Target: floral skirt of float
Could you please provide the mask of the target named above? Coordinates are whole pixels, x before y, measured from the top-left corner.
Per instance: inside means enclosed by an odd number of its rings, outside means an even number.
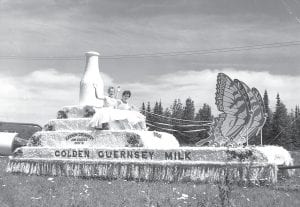
[[[73,148],[35,147],[22,147],[17,150],[14,156],[10,157],[9,163],[7,167],[7,172],[16,173],[20,173],[28,175],[40,175],[84,177],[92,177],[102,179],[122,179],[142,181],[147,181],[192,182],[198,183],[207,182],[212,183],[221,181],[229,176],[233,182],[244,183],[276,183],[278,167],[273,163],[270,163],[264,154],[254,148],[239,148],[231,149],[220,147],[219,148],[207,147],[198,148],[194,147],[182,147],[175,149],[146,149],[142,147],[102,148]]]

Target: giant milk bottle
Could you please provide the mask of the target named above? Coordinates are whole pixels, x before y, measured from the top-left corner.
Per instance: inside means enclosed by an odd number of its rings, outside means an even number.
[[[82,105],[89,105],[93,106],[102,107],[103,105],[103,101],[96,98],[95,94],[95,90],[94,86],[96,86],[98,95],[100,97],[104,95],[104,84],[101,76],[99,70],[99,65],[98,61],[99,57],[100,54],[96,52],[87,52],[86,55],[86,62],[85,71],[82,78],[80,82],[80,91],[79,104]]]

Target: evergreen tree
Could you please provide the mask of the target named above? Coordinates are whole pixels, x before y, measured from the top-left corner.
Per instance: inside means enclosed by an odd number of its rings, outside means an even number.
[[[166,108],[163,114],[165,117],[171,117],[172,115],[170,108]]]
[[[163,116],[167,118],[164,118],[163,123],[169,124],[169,126],[165,126],[165,128],[169,129],[173,129],[173,127],[171,125],[172,122],[171,119],[172,114],[170,108],[166,108],[164,112],[163,111]]]
[[[146,114],[146,121],[149,122],[150,121],[151,122],[152,121],[151,108],[150,102],[147,103]],[[153,130],[152,127],[149,127],[149,130]]]
[[[211,108],[208,104],[204,103],[202,107],[202,109],[201,107],[196,115],[195,120],[200,121],[212,121],[213,119],[213,117],[211,113]],[[207,138],[209,135],[208,131],[209,133],[210,128],[209,126],[205,126],[204,129],[207,129],[204,131],[202,131],[197,134],[198,139],[197,141],[201,140],[202,139]]]
[[[267,90],[265,90],[263,98],[264,104],[264,108],[266,119],[266,121],[262,130],[263,138],[263,144],[269,144],[272,140],[273,139],[272,134],[272,123],[271,125],[272,119],[272,113],[269,106],[269,100]],[[258,142],[256,139],[256,143],[258,144]]]
[[[211,108],[208,104],[204,103],[202,107],[202,109],[201,107],[196,115],[195,120],[200,121],[212,121],[213,119],[212,113],[211,112]]]
[[[283,146],[288,149],[291,149],[294,144],[294,142],[290,133],[290,129],[288,127],[290,120],[287,113],[287,110],[284,104],[281,102],[279,94],[277,94],[276,109],[273,115],[272,128],[271,135],[272,133],[272,142],[273,144],[277,144]]]
[[[265,113],[267,114],[270,119],[272,115],[272,113],[269,106],[269,100],[267,90],[265,90],[263,98],[264,106]]]
[[[299,106],[297,106],[297,116],[295,118],[295,134],[294,139],[295,143],[294,145],[295,149],[299,150],[300,148],[300,115]]]
[[[158,106],[158,114],[161,115],[163,114],[163,109],[162,104],[160,99]]]
[[[144,102],[142,103],[141,112],[144,116],[146,114],[145,110],[146,111],[145,103]]]
[[[188,144],[192,144],[197,134],[198,133],[187,133],[183,131],[189,130],[193,129],[189,127],[188,128],[184,125],[191,124],[191,122],[183,121],[177,123],[179,124],[173,128],[179,132],[174,133],[174,136],[176,136],[180,143],[185,145]],[[181,119],[188,120],[193,120],[195,111],[194,102],[191,98],[187,98],[185,102],[185,106],[182,108],[180,109],[182,110],[181,115],[182,113]]]
[[[182,118],[186,120],[193,120],[194,118],[195,107],[194,106],[194,102],[191,98],[187,98],[186,101],[185,106],[183,112],[183,116]]]
[[[183,113],[183,107],[180,99],[175,99],[172,106],[170,107],[171,109],[171,117],[173,118],[170,123],[173,127],[171,128],[174,130],[180,130],[178,126],[184,123],[180,120],[174,120],[174,118],[177,119],[182,119]],[[180,143],[183,143],[183,138],[181,134],[181,133],[176,132],[172,132],[172,133],[177,139]]]
[[[152,121],[155,122],[161,122],[160,119],[160,117],[156,115],[160,114],[159,113],[159,106],[157,101],[156,100],[155,105],[153,110],[154,116],[153,114]]]
[[[156,100],[155,105],[153,111],[154,114],[159,114],[159,106],[157,101]]]
[[[180,99],[175,99],[173,104],[171,108],[172,108],[172,118],[176,118],[181,119],[183,115],[183,107]]]
[[[293,118],[293,122],[291,132],[292,130],[292,138],[294,141],[294,146],[293,146],[295,150],[298,149],[299,151],[300,147],[300,115],[299,106],[296,106],[295,108],[295,112]]]
[[[150,102],[147,103],[147,108],[146,110],[149,114],[151,111],[151,109]]]

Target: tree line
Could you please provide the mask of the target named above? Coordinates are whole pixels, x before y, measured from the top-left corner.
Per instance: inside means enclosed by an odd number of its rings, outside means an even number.
[[[178,140],[181,144],[186,145],[192,145],[199,141],[199,140],[209,136],[209,124],[213,121],[213,116],[211,112],[211,107],[205,103],[196,113],[194,101],[190,98],[187,98],[183,104],[180,98],[174,100],[173,104],[169,107],[163,108],[161,101],[156,101],[153,107],[151,107],[150,102],[145,103],[143,102],[141,107],[141,111],[146,117],[147,124],[150,130],[165,131],[173,134]]]
[[[214,118],[211,111],[211,107],[205,103],[196,111],[194,102],[191,98],[187,98],[184,103],[179,99],[175,99],[171,106],[164,108],[161,101],[156,101],[153,107],[149,102],[142,102],[141,111],[146,117],[147,124],[150,130],[164,131],[174,135],[182,145],[193,145],[200,140],[209,137],[210,125]],[[263,96],[265,113],[267,118],[264,126],[262,130],[263,144],[266,145],[279,145],[284,147],[289,150],[293,150],[300,149],[300,109],[297,105],[289,113],[278,93],[276,97],[276,106],[274,111],[272,111],[269,105],[269,99],[267,91],[265,91]],[[261,141],[259,133],[254,140],[249,140],[249,143],[259,145]]]
[[[281,99],[279,94],[277,94],[276,99],[276,106],[274,112],[270,109],[269,100],[267,91],[265,91],[263,99],[264,101],[264,107],[267,118],[264,126],[262,131],[263,139],[263,144],[267,145],[268,144],[273,144],[282,146],[289,150],[295,150],[300,149],[300,111],[298,105],[293,109],[288,112],[287,108]],[[258,140],[255,140],[255,143],[258,143]]]

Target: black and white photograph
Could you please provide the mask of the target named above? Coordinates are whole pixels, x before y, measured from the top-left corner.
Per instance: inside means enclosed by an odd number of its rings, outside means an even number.
[[[264,207],[292,207],[300,205],[300,0],[0,0],[0,207]]]

